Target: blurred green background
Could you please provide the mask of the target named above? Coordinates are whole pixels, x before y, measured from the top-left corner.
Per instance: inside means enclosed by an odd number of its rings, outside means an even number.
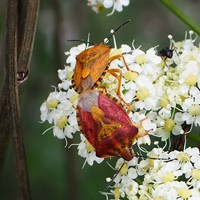
[[[55,0],[41,0],[41,4],[38,24],[33,54],[30,69],[29,79],[24,83],[23,92],[21,99],[21,110],[23,125],[24,137],[32,195],[33,199],[62,200],[66,199],[73,200],[97,200],[106,199],[97,191],[104,190],[106,185],[105,178],[114,174],[114,172],[105,162],[101,165],[95,164],[91,167],[87,165],[82,169],[84,159],[78,156],[76,145],[70,149],[64,148],[65,142],[53,137],[52,130],[43,135],[43,131],[50,127],[47,123],[40,124],[40,106],[46,99],[49,93],[54,90],[51,86],[56,86],[59,81],[57,77],[57,69],[63,68],[66,59],[64,52],[69,50],[73,46],[79,45],[75,42],[67,42],[68,39],[87,39],[88,33],[91,33],[90,40],[95,43],[102,42],[104,38],[109,36],[110,29],[114,29],[129,19],[132,21],[115,34],[119,46],[123,43],[130,44],[135,38],[135,47],[142,45],[142,50],[146,50],[150,47],[160,45],[160,48],[168,46],[169,42],[167,36],[169,34],[173,35],[175,40],[180,40],[184,39],[185,31],[190,29],[165,8],[158,0],[131,0],[130,5],[124,8],[122,13],[115,12],[112,16],[105,16],[112,10],[105,10],[99,14],[94,13],[87,5],[87,1]],[[0,181],[0,200],[7,200],[17,199],[19,197],[15,174],[15,163],[13,155],[12,143],[11,142],[7,155],[3,176]],[[200,0],[174,0],[173,2],[187,15],[199,24],[200,16],[199,12],[200,4]],[[5,28],[6,0],[0,0],[0,81],[2,79],[4,60]],[[77,143],[76,140],[71,143]]]

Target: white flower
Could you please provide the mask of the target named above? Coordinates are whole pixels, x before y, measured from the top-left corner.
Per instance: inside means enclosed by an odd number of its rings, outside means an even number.
[[[65,66],[65,68],[63,70],[59,69],[58,72],[58,76],[62,82],[58,84],[58,87],[61,89],[68,90],[70,88],[71,84],[72,76],[74,72],[72,71],[75,69],[68,67],[70,66]]]
[[[121,52],[130,70],[126,69],[123,59],[114,59],[109,65],[109,69],[116,69],[117,74],[121,69],[121,96],[124,101],[118,100],[117,104],[121,103],[128,114],[132,124],[138,128],[138,133],[134,141],[137,145],[136,156],[130,161],[125,161],[121,158],[117,161],[115,169],[120,170],[114,179],[109,195],[113,194],[115,199],[126,198],[131,200],[146,199],[194,200],[199,198],[200,180],[200,154],[198,148],[187,148],[183,151],[177,151],[169,152],[162,150],[168,147],[168,141],[171,135],[188,134],[191,130],[185,130],[185,124],[189,127],[200,126],[200,48],[194,44],[196,37],[193,32],[189,32],[189,39],[187,36],[184,41],[176,42],[170,37],[170,46],[173,50],[173,56],[165,62],[158,56],[154,47],[149,49],[145,52],[138,48],[124,44],[118,50],[116,41],[114,41],[116,47],[111,50],[112,56],[116,51]],[[76,47],[72,47],[67,54],[66,65],[64,69],[58,71],[58,75],[61,81],[58,85],[59,91],[55,91],[49,94],[48,98],[40,107],[42,122],[47,121],[52,125],[54,136],[60,139],[69,139],[73,138],[75,133],[79,131],[76,115],[76,108],[79,95],[72,88],[71,81],[76,63],[76,56],[88,48],[84,43]],[[78,146],[78,154],[85,158],[85,162],[92,166],[95,162],[100,163],[105,159],[96,156],[95,148],[89,143],[85,137],[81,134],[81,141]],[[97,11],[104,6],[113,9],[112,14],[115,10],[121,11],[123,7],[129,4],[129,0],[91,0],[87,2]],[[102,79],[100,84],[101,88],[105,88],[105,92],[119,99],[116,93],[119,85],[119,75],[117,78],[108,73]],[[137,155],[148,156],[140,161]],[[136,182],[136,178],[141,179],[141,182]],[[122,144],[119,143],[119,148],[123,148]],[[156,146],[159,148],[150,149]],[[110,135],[112,138],[112,131]]]
[[[138,109],[142,110],[143,109],[149,110],[154,108],[156,105],[157,100],[155,98],[156,94],[156,90],[155,86],[154,86],[149,78],[143,75],[139,75],[141,76],[136,77],[135,84],[136,84],[136,88],[137,92],[136,93],[136,98],[139,100],[135,102],[135,108]]]
[[[98,13],[102,10],[103,6],[103,0],[88,0],[88,4],[87,2],[88,6],[89,6],[93,9],[92,10],[96,12],[97,13]]]
[[[76,62],[76,56],[86,49],[86,44],[84,43],[82,44],[81,44],[76,47],[72,47],[69,52],[65,52],[66,55],[68,55],[68,59],[67,57],[66,62],[67,63],[68,65],[69,63],[72,68],[72,70],[75,66]]]
[[[111,13],[107,15],[111,15],[113,14],[115,10],[119,12],[121,12],[123,10],[123,6],[128,6],[130,2],[130,0],[104,0],[103,3],[103,4],[105,8],[109,8],[113,7],[113,9]]]
[[[98,164],[101,163],[104,159],[105,158],[100,158],[96,156],[96,153],[94,147],[92,147],[92,146],[87,140],[84,136],[85,135],[80,134],[81,141],[78,146],[78,155],[80,155],[82,157],[86,158],[85,162],[87,162],[91,167],[93,164],[95,160]]]
[[[193,122],[195,126],[200,125],[200,91],[199,89],[195,87],[191,87],[190,92],[190,97],[186,99],[183,103],[182,107],[184,112],[182,114],[182,120],[186,121],[187,124],[193,124]]]
[[[123,10],[123,6],[128,6],[130,2],[130,0],[88,0],[88,7],[89,5],[92,9],[93,10],[97,13],[99,13],[103,8],[108,9],[112,7],[113,7],[113,9],[111,13],[107,15],[111,15],[113,14],[115,10],[119,12],[121,12]]]
[[[42,104],[40,108],[41,114],[40,119],[41,117],[42,122],[46,121],[46,120],[51,124],[53,121],[54,116],[57,112],[57,109],[61,103],[67,99],[67,94],[64,92],[60,92],[56,91],[51,93],[50,93],[46,101]]]

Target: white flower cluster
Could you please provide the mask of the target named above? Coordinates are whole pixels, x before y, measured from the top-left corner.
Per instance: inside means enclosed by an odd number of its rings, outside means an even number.
[[[141,124],[143,129],[150,134],[140,138],[135,142],[139,145],[146,144],[150,145],[152,135],[163,141],[168,141],[171,135],[189,134],[193,126],[200,126],[200,47],[195,45],[196,36],[191,30],[183,41],[175,42],[170,35],[170,48],[173,54],[172,58],[161,58],[158,53],[155,47],[150,49],[145,52],[138,48],[133,47],[123,44],[120,49],[128,66],[131,70],[127,71],[122,59],[116,59],[111,62],[109,68],[120,69],[123,75],[121,88],[122,98],[126,102],[132,106],[129,115],[130,119],[136,124]],[[116,200],[125,196],[129,199],[154,199],[158,200],[163,199],[199,199],[200,181],[200,166],[197,161],[199,161],[199,153],[196,148],[189,148],[181,153],[176,151],[169,153],[163,152],[159,149],[149,152],[148,156],[153,157],[159,155],[157,160],[144,160],[139,163],[137,158],[125,163],[119,175],[114,179],[115,184],[111,192]],[[52,128],[54,136],[60,139],[65,139],[67,144],[67,139],[72,139],[75,133],[79,131],[81,141],[78,145],[78,154],[91,166],[94,162],[101,163],[104,159],[96,156],[94,147],[88,142],[84,135],[80,134],[76,116],[76,108],[78,100],[78,95],[72,88],[71,82],[76,62],[76,56],[89,47],[85,44],[81,44],[76,47],[72,47],[69,52],[66,52],[67,57],[65,69],[58,70],[58,75],[61,81],[57,88],[54,92],[50,93],[46,101],[42,104],[40,109],[42,122],[48,121],[52,126],[47,131]],[[108,93],[117,98],[116,92],[118,83],[116,78],[107,73],[101,83]],[[140,176],[143,176],[143,184],[138,184],[134,179]],[[186,156],[185,160],[179,160],[180,155]],[[181,176],[188,180],[186,182],[180,181]],[[123,162],[119,158],[116,168]],[[190,126],[189,130],[184,129],[185,125]],[[118,48],[114,47],[111,54]],[[162,158],[168,160],[163,162]]]
[[[112,8],[112,10],[110,14],[107,15],[111,15],[116,11],[121,12],[123,10],[123,6],[128,6],[130,2],[130,0],[88,0],[88,7],[89,5],[92,9],[93,10],[97,13],[99,13],[103,8],[108,9]]]
[[[114,186],[111,187],[110,193],[104,193],[107,197],[110,195],[115,197],[110,199],[117,200],[121,198],[127,197],[127,199],[134,200],[152,199],[153,200],[196,200],[200,199],[200,164],[198,161],[200,158],[200,153],[198,148],[191,148],[189,147],[182,152],[176,151],[170,152],[165,152],[160,148],[156,148],[148,153],[149,159],[143,159],[140,161],[136,157],[130,161],[125,163],[123,159],[119,159],[116,164],[116,170],[121,169],[118,174],[113,181]]]

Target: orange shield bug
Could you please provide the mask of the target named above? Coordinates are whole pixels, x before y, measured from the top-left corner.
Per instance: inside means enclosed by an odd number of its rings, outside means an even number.
[[[121,58],[122,58],[127,70],[129,70],[128,66],[121,52],[117,52],[117,50],[114,55],[111,52],[112,48],[106,44],[106,41],[105,43],[101,43],[93,46],[85,50],[78,55],[76,57],[76,63],[73,77],[72,78],[72,85],[75,91],[80,94],[81,93],[89,89],[91,89],[97,84],[98,86],[98,82],[106,72],[108,72],[112,75],[118,79],[118,87],[117,94],[120,98],[121,97],[120,92],[122,73],[120,69],[108,69],[109,65],[109,63],[116,59]],[[128,21],[124,23],[113,32],[107,40],[108,41],[113,35],[116,31],[129,22],[130,21]]]
[[[95,149],[97,156],[105,158],[107,157],[118,156],[123,158],[128,161],[132,159],[134,155],[132,148],[132,145],[138,135],[138,129],[132,122],[129,117],[127,113],[122,107],[120,103],[115,99],[100,92],[94,90],[90,90],[80,95],[77,107],[77,117],[80,129],[84,135],[90,143]]]

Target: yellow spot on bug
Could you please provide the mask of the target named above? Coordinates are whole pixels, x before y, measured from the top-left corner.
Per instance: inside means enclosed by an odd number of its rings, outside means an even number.
[[[190,158],[190,155],[188,153],[184,152],[180,152],[177,156],[177,158],[179,161],[185,163],[183,162],[188,162]]]
[[[67,117],[63,115],[58,119],[58,120],[56,125],[61,129],[65,127],[67,123]]]
[[[124,78],[129,81],[134,81],[138,75],[139,74],[133,71],[126,71],[124,75]]]
[[[174,181],[175,177],[173,173],[171,172],[166,173],[165,175],[163,175],[162,179],[163,183],[171,182]]]
[[[165,122],[165,123],[163,127],[165,131],[170,132],[172,131],[175,125],[175,121],[172,119],[167,119]]]
[[[185,80],[185,84],[189,86],[193,86],[196,85],[197,81],[197,76],[192,75],[188,76]]]
[[[189,112],[192,116],[199,116],[200,114],[200,105],[192,105],[191,107],[190,105]]]
[[[57,107],[58,105],[58,100],[54,98],[55,99],[50,99],[52,100],[47,101],[47,105],[48,109],[53,109]]]
[[[142,54],[135,57],[135,59],[136,63],[140,65],[145,64],[147,62],[147,58],[146,54]]]
[[[150,94],[148,89],[146,88],[142,88],[138,90],[136,95],[139,100],[145,100],[149,95]]]
[[[191,195],[191,191],[187,188],[178,188],[177,190],[178,194],[181,198],[186,199],[190,197]]]
[[[200,180],[200,169],[193,169],[192,172],[192,177],[198,180]]]

